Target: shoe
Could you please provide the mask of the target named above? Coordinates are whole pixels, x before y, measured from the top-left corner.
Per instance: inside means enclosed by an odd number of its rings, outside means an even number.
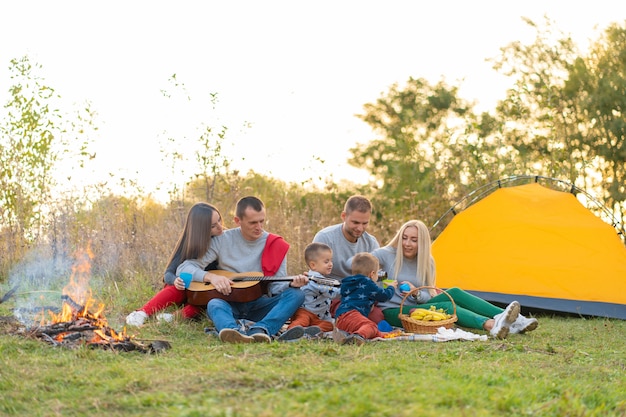
[[[213,328],[206,327],[205,329],[204,327],[204,333],[210,336],[219,337],[219,335],[217,331]]]
[[[145,323],[145,321],[148,317],[148,316],[144,311],[138,310],[129,314],[126,318],[126,323],[131,326],[140,327]]]
[[[505,308],[504,312],[494,316],[495,323],[493,327],[490,332],[491,336],[497,339],[505,339],[508,335],[510,330],[510,326],[516,321],[519,315],[520,309],[520,305],[517,301],[513,301]]]
[[[393,327],[385,320],[383,320],[379,322],[377,326],[380,332],[389,332],[393,331]]]
[[[332,332],[332,339],[337,343],[342,344],[346,341],[345,340],[349,334],[346,332],[335,327],[334,328]]]
[[[253,338],[255,342],[260,343],[271,343],[272,339],[266,332],[262,330],[262,329],[258,328],[249,332],[248,335],[249,336]]]
[[[235,329],[226,328],[219,331],[219,338],[222,342],[231,343],[252,343],[256,340],[252,337],[241,333]]]
[[[301,326],[295,326],[291,328],[290,328],[279,336],[277,340],[280,342],[289,342],[294,341],[300,339],[304,336],[305,332],[305,329]]]
[[[170,313],[161,313],[156,316],[156,317],[158,321],[171,322],[173,321],[174,317],[174,315]]]
[[[523,333],[535,330],[538,326],[538,320],[534,318],[527,318],[520,314],[513,324],[510,327],[510,333],[514,334]]]
[[[321,333],[321,328],[317,326],[309,326],[304,328],[304,336],[310,339],[314,339],[319,337]]]
[[[361,336],[357,334],[349,334],[344,340],[342,344],[349,344],[362,345],[365,343],[365,339]]]

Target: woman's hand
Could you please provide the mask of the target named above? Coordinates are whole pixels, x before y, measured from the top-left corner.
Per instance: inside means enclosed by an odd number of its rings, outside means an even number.
[[[185,290],[185,284],[183,280],[180,277],[176,277],[174,281],[174,286],[179,290]]]

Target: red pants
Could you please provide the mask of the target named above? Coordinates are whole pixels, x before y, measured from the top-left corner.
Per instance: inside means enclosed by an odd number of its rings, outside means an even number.
[[[381,321],[385,319],[384,315],[381,309],[375,304],[367,317],[375,323],[379,323]],[[335,317],[335,313],[340,303],[340,299],[333,299],[331,302],[330,312],[332,317]]]
[[[291,322],[288,327],[289,328],[296,326],[308,327],[309,326],[317,326],[324,332],[328,332],[333,330],[333,323],[329,321],[323,320],[316,315],[303,308],[298,308],[294,314],[291,318]]]
[[[352,310],[340,315],[336,320],[336,327],[341,330],[345,331],[352,334],[357,334],[366,339],[372,339],[377,337],[381,337],[384,335],[378,329],[377,324],[368,318],[365,317],[356,310]]]
[[[173,285],[166,284],[163,289],[159,292],[140,309],[150,316],[166,308],[171,305],[181,305],[186,302],[186,290],[179,290]],[[202,307],[186,304],[182,310],[182,314],[183,318],[191,319],[195,318],[203,313],[204,309]]]

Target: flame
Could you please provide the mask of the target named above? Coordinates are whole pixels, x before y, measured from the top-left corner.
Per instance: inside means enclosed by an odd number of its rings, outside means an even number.
[[[91,291],[89,287],[89,282],[91,275],[91,260],[95,257],[89,245],[84,251],[79,251],[76,256],[77,262],[72,267],[72,273],[70,277],[70,281],[63,290],[63,294],[70,297],[72,300],[80,305],[86,305],[87,301],[91,299]]]
[[[95,255],[88,246],[84,251],[77,252],[77,261],[72,267],[72,272],[69,282],[63,289],[63,302],[61,310],[57,313],[49,312],[50,320],[48,324],[69,323],[78,328],[86,326],[94,330],[88,334],[94,335],[86,343],[106,343],[116,341],[123,341],[128,339],[125,327],[121,333],[116,332],[108,326],[107,320],[103,314],[105,307],[104,303],[98,303],[93,297],[89,284],[89,280],[91,276],[91,261]],[[73,332],[68,331],[57,335],[55,339],[60,342]]]

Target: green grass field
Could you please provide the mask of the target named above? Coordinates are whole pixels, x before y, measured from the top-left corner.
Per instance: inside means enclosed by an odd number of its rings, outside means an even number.
[[[626,321],[616,320],[553,317],[540,317],[540,328],[526,335],[511,335],[506,341],[444,342],[375,342],[360,346],[340,346],[329,340],[247,345],[224,344],[202,331],[208,322],[149,323],[141,329],[133,330],[138,340],[168,340],[173,347],[161,353],[117,352],[85,348],[71,350],[53,347],[41,341],[13,334],[5,324],[0,336],[0,415],[9,416],[301,416],[490,416],[513,415],[536,416],[626,416]],[[122,313],[109,322],[123,323]]]

